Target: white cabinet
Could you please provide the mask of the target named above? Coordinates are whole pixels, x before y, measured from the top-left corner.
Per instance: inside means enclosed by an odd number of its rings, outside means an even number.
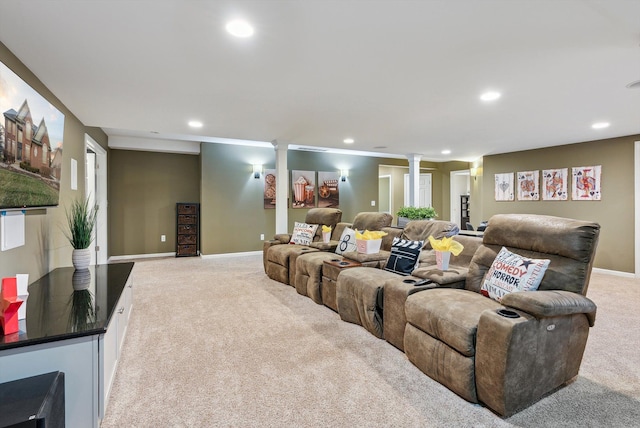
[[[104,416],[126,333],[132,306],[133,279],[130,273],[134,263],[117,263],[109,265],[100,265],[90,268],[92,281],[89,289],[96,308],[96,322],[87,325],[85,330],[78,330],[76,325],[68,321],[77,317],[71,307],[70,302],[76,293],[72,287],[74,272],[73,268],[57,268],[29,286],[29,297],[26,320],[21,320],[20,331],[17,337],[0,336],[0,383],[59,370],[65,374],[65,415],[67,428],[98,428]]]
[[[122,293],[115,308],[115,312],[108,326],[105,334],[100,336],[99,343],[99,419],[102,420],[105,414],[111,389],[115,375],[126,333],[130,314],[132,309],[132,278],[129,277]]]

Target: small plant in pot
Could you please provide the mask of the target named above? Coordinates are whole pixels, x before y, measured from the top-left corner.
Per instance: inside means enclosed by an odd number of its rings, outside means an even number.
[[[89,246],[93,240],[93,231],[95,227],[97,215],[97,206],[89,207],[89,200],[82,200],[76,199],[68,210],[65,211],[68,225],[68,230],[65,235],[74,249],[72,255],[72,261],[74,266],[77,270],[88,269],[91,258]]]
[[[398,217],[398,227],[404,227],[410,220],[417,220],[432,219],[437,217],[437,213],[433,207],[401,207],[396,214]]]

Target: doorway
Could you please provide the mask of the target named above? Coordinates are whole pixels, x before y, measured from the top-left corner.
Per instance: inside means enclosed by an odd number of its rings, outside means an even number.
[[[465,229],[466,225],[462,224],[461,217],[462,212],[461,209],[461,195],[470,195],[470,171],[466,170],[450,171],[450,221],[459,225],[460,229]]]
[[[419,179],[419,199],[417,207],[432,207],[432,174],[428,173],[422,174],[421,172]],[[404,206],[410,206],[410,174],[404,174]]]
[[[91,251],[91,265],[107,263],[108,250],[107,199],[107,155],[105,150],[94,140],[87,134],[85,134],[85,162],[86,166],[85,183],[85,193],[90,206],[94,206],[94,203],[98,208],[96,226],[94,233],[94,239],[90,247]]]
[[[391,214],[392,210],[392,182],[391,175],[384,175],[379,177],[378,196],[379,212],[383,212]]]

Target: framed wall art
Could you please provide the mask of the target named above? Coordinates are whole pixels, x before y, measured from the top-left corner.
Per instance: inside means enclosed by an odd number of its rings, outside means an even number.
[[[315,191],[315,178],[316,174],[315,171],[310,171],[292,170],[292,189],[293,199],[292,208],[312,208],[316,206]]]
[[[595,165],[597,166],[574,167],[572,169],[572,199],[578,201],[597,201],[601,200],[601,165]]]
[[[0,209],[57,206],[59,202],[60,181],[62,166],[64,123],[65,116],[4,64],[0,62]]]
[[[518,196],[518,200],[523,201],[535,201],[539,200],[539,170],[533,171],[517,172]]]
[[[339,208],[339,182],[340,174],[337,172],[326,172],[318,171],[318,207],[322,207]]]
[[[275,209],[276,205],[276,169],[265,169],[264,178],[264,193],[263,197],[264,201],[264,209]]]
[[[550,201],[566,201],[568,198],[567,186],[568,180],[568,168],[562,168],[558,169],[547,169],[542,171],[542,199]]]
[[[511,173],[505,173],[495,174],[495,190],[494,192],[496,201],[514,201],[514,175],[511,171]]]

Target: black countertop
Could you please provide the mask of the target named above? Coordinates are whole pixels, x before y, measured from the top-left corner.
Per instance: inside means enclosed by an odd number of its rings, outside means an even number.
[[[8,349],[104,333],[111,319],[134,264],[130,262],[91,266],[88,271],[76,271],[72,267],[56,269],[29,285],[25,320],[19,320],[19,332],[3,336],[0,331],[0,351]]]

